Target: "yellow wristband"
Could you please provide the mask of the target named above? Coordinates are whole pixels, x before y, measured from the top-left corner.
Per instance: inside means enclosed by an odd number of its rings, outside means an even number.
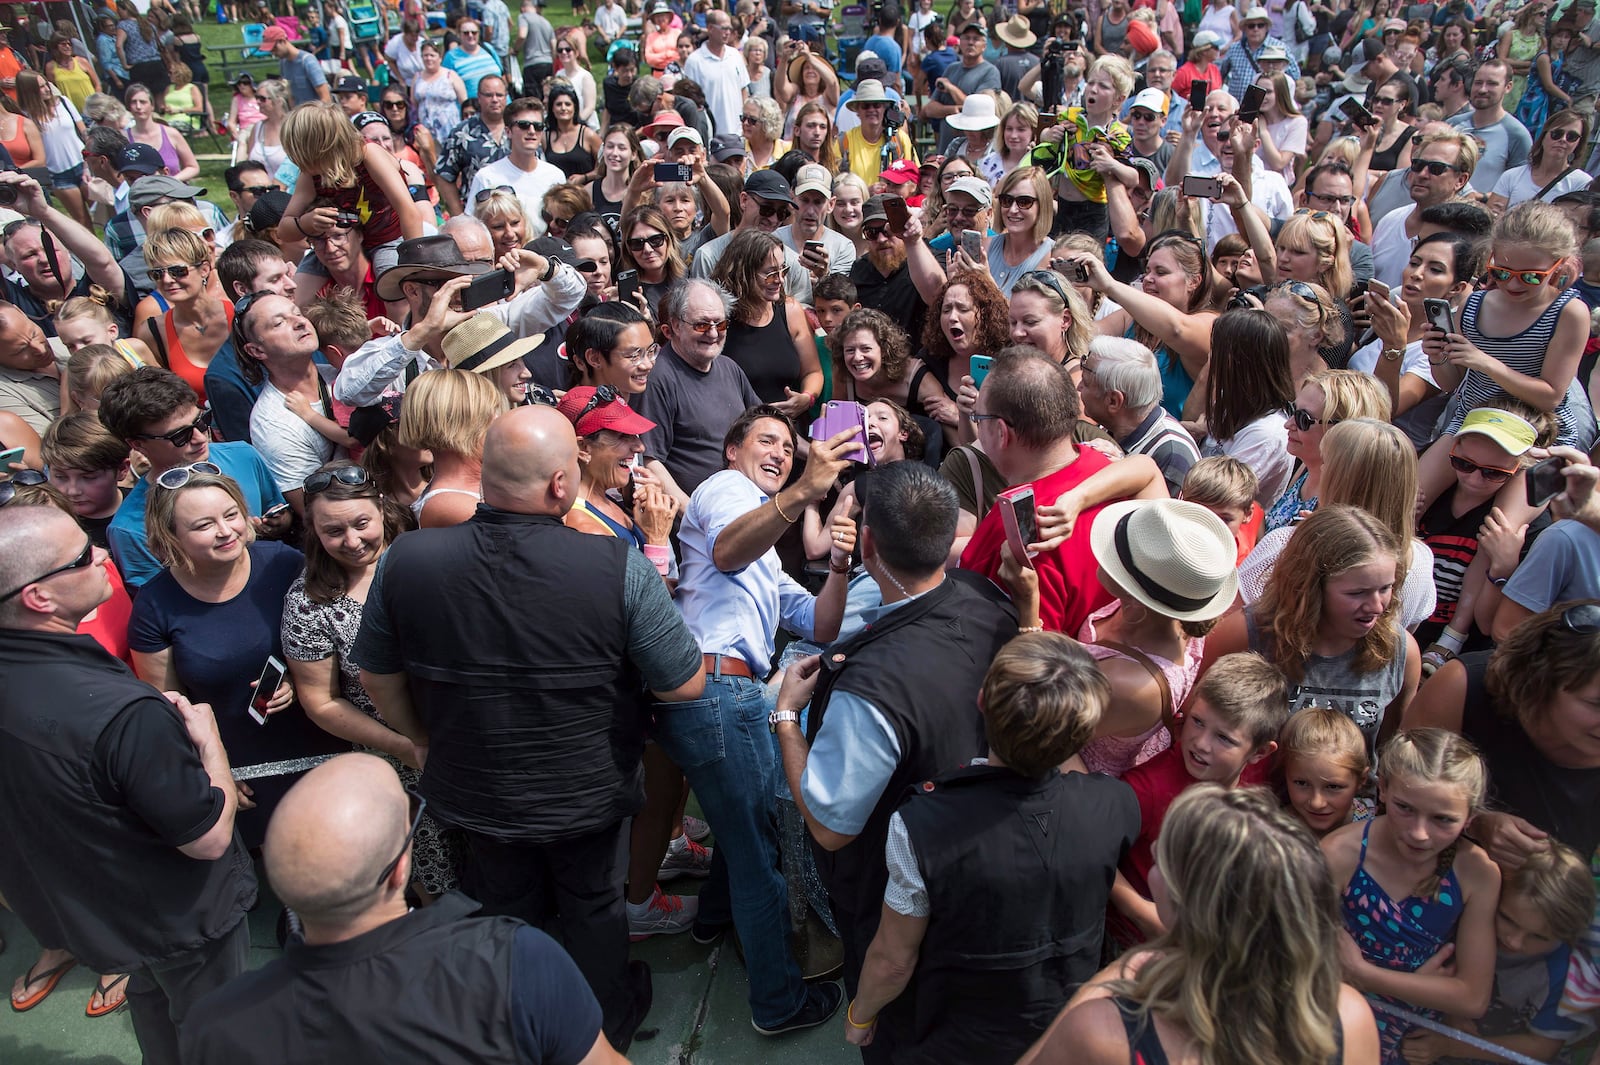
[[[854,999],[847,1006],[847,1023],[853,1028],[859,1030],[864,1030],[872,1028],[876,1022],[876,1016],[866,1023],[862,1023],[856,1022],[853,1018],[853,1011]]]

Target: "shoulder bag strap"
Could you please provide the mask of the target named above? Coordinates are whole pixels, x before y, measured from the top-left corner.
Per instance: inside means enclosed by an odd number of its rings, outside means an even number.
[[[1115,641],[1097,641],[1098,645],[1118,652],[1145,668],[1156,682],[1161,694],[1163,721],[1171,732],[1176,733],[1177,720],[1170,683],[1162,669],[1144,652],[1130,645]]]
[[[1540,189],[1533,199],[1537,201],[1543,201],[1544,197],[1555,187],[1566,178],[1580,167],[1575,166],[1571,166],[1564,170]]]

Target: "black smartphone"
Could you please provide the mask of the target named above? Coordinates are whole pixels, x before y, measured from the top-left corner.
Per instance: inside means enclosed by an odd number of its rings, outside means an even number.
[[[688,183],[693,181],[693,166],[686,163],[665,163],[659,162],[654,164],[653,173],[654,180],[659,183],[668,183],[677,182]]]
[[[809,240],[804,242],[804,250],[806,254],[819,258],[824,262],[828,262],[828,257],[825,243],[818,240]]]
[[[1238,120],[1242,123],[1249,123],[1255,121],[1259,114],[1266,95],[1266,89],[1253,83],[1247,87],[1242,97],[1237,113]]]
[[[515,278],[511,273],[500,267],[476,278],[463,290],[460,300],[460,306],[463,311],[475,310],[509,297],[515,289]]]
[[[640,286],[637,271],[633,270],[628,270],[620,273],[616,277],[619,301],[633,305],[636,294],[640,291]]]
[[[1447,300],[1436,298],[1424,298],[1424,309],[1426,318],[1431,328],[1436,329],[1446,334],[1455,332],[1451,305]]]
[[[1343,102],[1340,110],[1353,122],[1357,125],[1365,128],[1376,124],[1376,119],[1364,104],[1352,96]]]
[[[269,656],[260,674],[247,711],[258,724],[263,725],[267,723],[266,707],[286,675],[286,665],[275,657]]]
[[[1196,80],[1191,83],[1189,95],[1189,105],[1192,110],[1203,111],[1209,91],[1209,83],[1202,80]]]
[[[1563,471],[1568,461],[1560,456],[1551,456],[1526,470],[1526,498],[1529,506],[1541,508],[1557,495],[1564,491],[1566,483]]]
[[[902,234],[909,219],[909,210],[903,197],[897,196],[886,196],[884,200],[884,208],[886,217],[891,233],[897,236]]]
[[[1221,194],[1221,184],[1218,178],[1199,175],[1188,175],[1183,178],[1182,187],[1183,194],[1187,197],[1214,200],[1219,198]]]

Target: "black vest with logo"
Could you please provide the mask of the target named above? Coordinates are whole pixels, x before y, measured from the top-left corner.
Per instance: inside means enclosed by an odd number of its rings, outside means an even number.
[[[982,754],[986,748],[977,699],[988,666],[1000,648],[1018,632],[1015,613],[991,582],[967,571],[953,570],[936,589],[894,609],[846,641],[833,645],[822,657],[823,668],[808,716],[809,737],[813,742],[826,717],[829,697],[834,690],[849,692],[873,705],[895,731],[901,758],[865,826],[852,842],[834,853],[813,846],[850,954],[861,955],[877,929],[887,877],[884,853],[890,817],[911,784],[952,771]],[[847,967],[847,979],[853,984],[856,975]]]
[[[387,554],[381,587],[383,601],[404,662],[414,706],[429,735],[428,760],[419,785],[434,814],[449,823],[504,842],[544,843],[597,831],[635,813],[642,802],[643,703],[641,681],[627,659],[628,618],[623,598],[628,544],[617,538],[587,535],[567,528],[554,516],[516,514],[481,505],[472,519],[454,527],[417,531],[398,538]]]
[[[1139,832],[1139,807],[1130,786],[1109,776],[1055,772],[1037,781],[999,767],[974,766],[915,789],[900,811],[928,892],[930,915],[915,974],[914,1019],[901,1039],[902,1061],[934,1064],[1016,1060],[1049,1025],[1077,987],[1098,971],[1105,911],[1117,865]]]
[[[486,1065],[522,1063],[513,1030],[510,1003],[514,935],[523,923],[509,917],[471,917],[478,903],[452,892],[431,904],[346,941],[313,946],[300,942],[289,944],[283,957],[242,976],[196,1003],[183,1027],[182,1060],[200,1065],[284,1065],[313,1062],[346,1065],[459,1062]]]
[[[0,629],[0,814],[0,893],[43,946],[67,950],[97,972],[125,972],[194,951],[232,930],[257,897],[251,861],[236,833],[227,853],[215,861],[195,860],[157,836],[131,806],[112,802],[98,793],[93,769],[102,733],[122,712],[169,715],[174,728],[183,729],[175,711],[153,687],[139,680],[125,663],[106,652],[92,637]]]

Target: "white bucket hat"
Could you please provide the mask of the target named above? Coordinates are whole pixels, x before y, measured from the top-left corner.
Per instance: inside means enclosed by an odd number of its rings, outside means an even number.
[[[1195,503],[1178,500],[1133,500],[1108,505],[1097,515],[1090,532],[1091,551],[1107,577],[1128,596],[1157,613],[1180,621],[1206,621],[1220,616],[1232,606],[1238,590],[1237,545],[1226,525],[1214,513]]]
[[[992,129],[999,124],[995,101],[991,95],[975,92],[967,96],[959,113],[949,117],[948,122],[952,128],[965,131],[979,131]]]

